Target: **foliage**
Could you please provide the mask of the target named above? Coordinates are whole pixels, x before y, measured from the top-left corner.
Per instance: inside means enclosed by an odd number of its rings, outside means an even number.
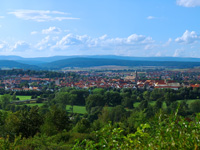
[[[58,92],[51,94],[43,93],[39,96],[47,97],[47,101],[40,104],[36,104],[16,105],[12,103],[15,98],[17,93],[12,93],[1,96],[0,101],[0,105],[2,109],[0,112],[0,148],[7,149],[70,149],[112,149],[199,149],[200,131],[200,114],[198,114],[200,106],[200,102],[197,98],[200,94],[200,89],[187,89],[183,88],[176,91],[169,89],[151,91],[134,89],[98,89],[93,88],[89,90],[70,88],[63,88]],[[187,98],[194,98],[192,101]],[[35,105],[40,105],[40,107],[34,106]],[[39,95],[34,94],[35,97]]]
[[[51,110],[46,114],[45,118],[44,123],[41,127],[42,134],[43,133],[44,133],[48,135],[53,135],[64,130],[67,130],[68,131],[71,127],[70,121],[66,111],[58,108],[57,106],[53,106],[49,109]]]
[[[109,124],[95,133],[96,138],[92,140],[88,139],[83,140],[76,143],[73,148],[74,150],[89,149],[87,150],[104,149],[140,149],[144,150],[155,149],[198,149],[200,145],[199,142],[200,138],[200,134],[199,115],[196,117],[194,122],[188,122],[183,118],[177,115],[177,113],[167,116],[161,112],[156,115],[156,117],[152,118],[149,123],[141,124],[134,133],[124,134],[124,130],[120,127],[116,127]]]

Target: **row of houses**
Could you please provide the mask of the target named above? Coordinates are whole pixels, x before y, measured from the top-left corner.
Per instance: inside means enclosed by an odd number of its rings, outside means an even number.
[[[183,83],[181,84],[172,80],[140,80],[136,73],[134,74],[128,74],[124,77],[123,74],[116,73],[117,77],[113,76],[112,72],[107,74],[110,74],[107,77],[105,73],[99,73],[99,75],[95,75],[94,72],[91,76],[88,72],[85,76],[80,76],[79,80],[74,80],[73,77],[68,76],[67,78],[46,78],[34,77],[26,76],[9,78],[7,77],[4,79],[0,81],[1,86],[0,87],[0,88],[4,88],[5,90],[20,91],[27,91],[31,90],[40,91],[42,90],[43,86],[47,85],[53,82],[56,86],[60,87],[65,87],[86,88],[90,88],[94,87],[103,88],[132,88],[147,89],[151,90],[156,89],[165,89],[167,88],[177,90],[182,87],[190,87],[194,88],[196,87],[200,87],[200,84],[195,84]],[[25,86],[19,87],[20,84],[25,82],[29,84],[29,86]]]

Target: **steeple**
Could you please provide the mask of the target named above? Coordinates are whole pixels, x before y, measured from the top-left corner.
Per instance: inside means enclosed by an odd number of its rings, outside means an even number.
[[[135,72],[135,81],[137,84],[138,78],[137,69]]]

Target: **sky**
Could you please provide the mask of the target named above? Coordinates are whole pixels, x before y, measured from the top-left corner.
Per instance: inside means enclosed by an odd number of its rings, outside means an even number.
[[[0,5],[0,55],[15,55],[25,57],[45,57],[63,55],[63,56],[80,55],[112,55],[142,57],[196,57],[200,58],[200,0],[130,0],[54,0],[1,0]]]

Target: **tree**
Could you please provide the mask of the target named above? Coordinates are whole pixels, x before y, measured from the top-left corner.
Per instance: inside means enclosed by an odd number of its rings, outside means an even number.
[[[89,114],[91,113],[92,107],[101,106],[102,108],[105,104],[105,101],[103,96],[99,94],[92,94],[94,95],[89,95],[86,100],[86,109]]]
[[[22,137],[26,137],[27,138],[31,136],[32,138],[36,133],[40,132],[40,126],[41,126],[43,122],[43,118],[42,117],[39,113],[38,110],[40,109],[37,107],[31,107],[33,108],[29,111],[25,110],[21,110],[17,112],[12,114],[6,119],[5,128],[6,129],[8,133],[15,133],[17,135],[22,135]]]
[[[89,120],[88,120],[85,118],[84,118],[80,120],[76,125],[74,129],[76,131],[79,133],[89,133],[90,129],[90,124]]]
[[[105,91],[103,88],[96,88],[92,91],[94,95],[95,94],[99,94],[103,95]]]
[[[170,104],[176,100],[176,95],[175,94],[171,92],[167,92],[164,96],[166,104],[169,108]]]
[[[180,105],[178,112],[180,115],[184,116],[188,115],[189,107],[186,101],[185,100],[181,102]]]
[[[71,94],[70,92],[69,99],[69,103],[71,106],[71,110],[73,115],[73,107],[76,102],[77,98],[77,95],[75,94]]]
[[[61,107],[62,105],[63,109],[65,109],[67,104],[70,105],[71,105],[71,110],[73,114],[73,107],[77,100],[77,95],[75,94],[73,94],[69,92],[60,92],[56,94],[55,99],[54,99],[56,103],[58,103]]]
[[[147,100],[143,100],[140,104],[139,107],[142,111],[143,110],[147,108],[148,106],[148,101]]]
[[[162,98],[161,98],[157,100],[155,106],[156,109],[161,109],[163,104],[163,102]]]
[[[12,98],[11,96],[12,95],[6,94],[0,97],[0,101],[2,109],[6,109],[7,105],[9,105]]]
[[[109,114],[110,122],[111,120],[114,124],[114,122],[119,122],[126,118],[126,112],[125,108],[121,105],[117,105],[119,106],[116,106],[111,109],[110,109]]]
[[[163,97],[163,92],[162,94],[161,90],[155,89],[150,93],[150,99],[151,101],[155,101],[162,97]]]
[[[126,97],[122,99],[122,104],[123,106],[128,108],[131,109],[133,108],[133,99],[128,97]]]
[[[190,105],[190,109],[191,107],[192,112],[199,113],[200,111],[200,101],[198,100],[194,102],[193,101]]]
[[[116,106],[121,104],[122,97],[121,96],[118,92],[111,91],[107,91],[104,96],[107,104],[109,105],[107,106]]]
[[[79,105],[84,106],[85,104],[85,100],[87,96],[88,98],[89,92],[90,91],[82,89],[80,90],[74,90],[76,89],[70,91],[71,94],[76,94],[77,96],[77,98],[74,104],[77,105]]]
[[[143,92],[143,96],[144,100],[145,100],[149,101],[150,99],[150,93],[148,91],[144,91],[146,92]]]
[[[17,100],[16,93],[15,91],[14,94],[12,96],[12,100]]]
[[[70,121],[67,113],[66,110],[61,109],[59,108],[55,105],[51,107],[49,112],[45,115],[44,123],[41,127],[42,133],[44,133],[48,135],[53,135],[64,130],[68,130],[67,131],[71,128],[71,121]]]

